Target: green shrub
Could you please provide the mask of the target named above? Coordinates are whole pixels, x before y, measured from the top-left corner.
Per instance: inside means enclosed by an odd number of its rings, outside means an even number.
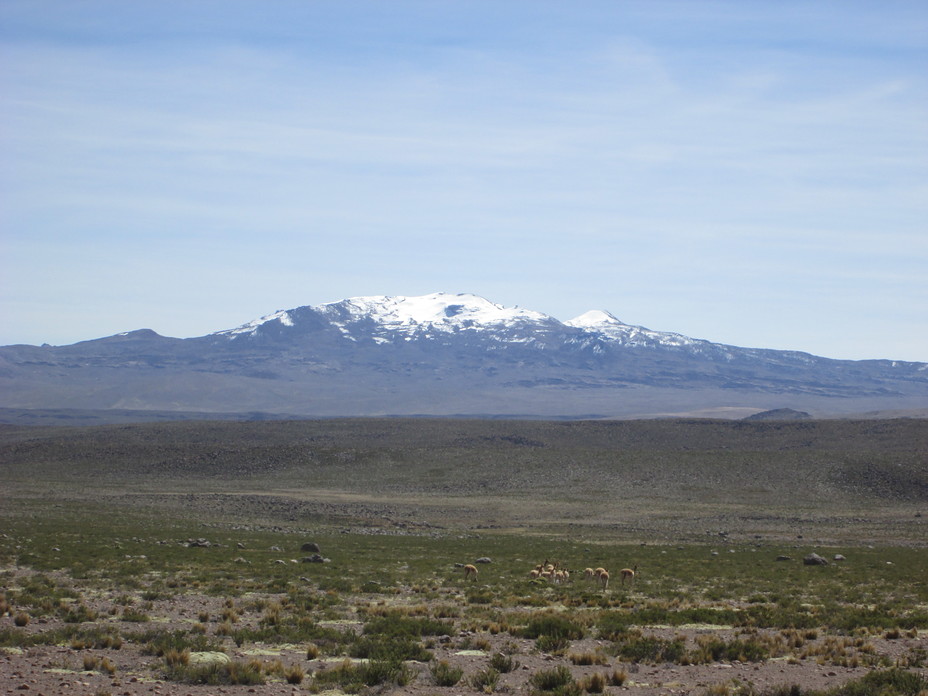
[[[90,649],[112,649],[117,650],[121,648],[123,640],[114,627],[91,626],[89,627],[70,627],[66,632],[70,641],[70,647],[75,650]]]
[[[265,683],[260,661],[251,660],[247,662],[236,661],[219,663],[219,662],[191,665],[179,664],[168,668],[164,674],[166,680],[192,684],[215,685],[260,685]]]
[[[859,680],[848,684],[835,691],[834,696],[917,696],[928,689],[928,679],[916,673],[898,669],[885,670],[887,671],[872,672],[866,675]]]
[[[400,662],[389,660],[372,660],[368,663],[354,664],[347,660],[332,669],[318,671],[314,674],[313,681],[314,687],[337,686],[349,693],[355,693],[361,690],[364,686],[371,687],[390,683],[400,686],[408,685],[415,676],[415,671]]]
[[[562,665],[550,670],[544,670],[537,672],[530,677],[530,683],[538,693],[555,694],[559,696],[572,696],[581,692],[580,686],[575,682],[569,669]]]
[[[423,662],[429,662],[433,656],[421,643],[407,636],[403,637],[365,636],[360,638],[348,648],[351,657],[387,661],[396,661],[413,660]]]
[[[523,637],[536,639],[542,636],[549,636],[553,638],[560,638],[574,640],[582,638],[584,634],[583,628],[578,624],[561,615],[553,614],[535,615],[520,632]]]
[[[142,653],[162,658],[169,650],[196,652],[223,652],[222,643],[210,638],[203,634],[180,631],[167,632],[155,630],[142,633],[126,634],[126,637],[142,645]]]
[[[495,670],[501,673],[509,673],[521,666],[512,657],[501,652],[498,652],[490,657],[490,667]]]
[[[433,662],[430,668],[431,677],[437,686],[448,687],[455,686],[460,680],[463,675],[463,671],[461,668],[453,667],[447,662],[443,660],[438,662]]]
[[[658,663],[667,662],[680,662],[684,657],[686,653],[684,641],[680,639],[669,640],[656,637],[634,636],[619,644],[619,653],[622,657],[632,662]]]
[[[62,618],[65,623],[79,623],[95,621],[97,618],[97,614],[95,611],[91,610],[83,604],[78,604],[71,607]]]
[[[398,614],[392,614],[375,618],[365,623],[365,633],[386,636],[430,636],[451,635],[454,626],[448,622],[433,619],[426,617],[411,617]]]
[[[471,676],[469,682],[472,687],[484,693],[493,693],[497,687],[500,675],[500,671],[491,667],[477,672]]]
[[[614,611],[601,613],[596,625],[600,636],[605,639],[614,641],[622,638],[629,630],[633,623],[632,615],[628,612]]]
[[[571,641],[565,637],[546,635],[542,635],[537,638],[536,642],[536,646],[539,651],[547,653],[559,653],[567,650],[570,646]]]

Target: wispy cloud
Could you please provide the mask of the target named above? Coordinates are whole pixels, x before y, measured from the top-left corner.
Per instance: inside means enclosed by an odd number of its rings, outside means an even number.
[[[593,3],[582,14],[559,3],[274,3],[275,13],[254,2],[178,4],[67,3],[48,5],[10,2],[2,10],[0,90],[2,230],[9,265],[3,300],[20,307],[40,279],[50,288],[43,312],[14,310],[19,342],[54,331],[63,280],[91,290],[120,259],[151,292],[137,296],[139,313],[160,313],[157,287],[166,265],[175,264],[175,286],[218,305],[236,323],[281,306],[327,301],[367,292],[474,291],[498,301],[528,305],[567,318],[596,305],[661,329],[723,334],[718,340],[756,345],[772,336],[762,321],[745,322],[745,314],[855,316],[858,306],[889,306],[905,288],[887,279],[928,259],[924,230],[926,215],[926,13],[914,4],[808,3],[759,4],[728,2]],[[698,306],[750,281],[754,305],[734,291],[726,295],[733,321],[717,311],[704,331]],[[824,335],[808,339],[783,334],[779,346],[861,356]],[[179,308],[165,333],[195,334],[203,313]],[[68,271],[39,259],[49,244],[70,250]],[[923,311],[911,308],[907,324],[928,345]],[[826,304],[813,278],[832,278],[839,289]],[[908,297],[924,296],[925,282],[904,271]],[[208,277],[224,290],[198,290],[197,277]],[[243,288],[235,275],[261,278],[261,287]],[[107,255],[89,251],[110,244]]]

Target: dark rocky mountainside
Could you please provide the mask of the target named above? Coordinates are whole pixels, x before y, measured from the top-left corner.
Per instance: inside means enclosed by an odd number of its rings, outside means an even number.
[[[168,338],[146,329],[66,346],[0,346],[0,408],[19,410],[113,410],[169,413],[280,414],[320,417],[347,415],[462,415],[514,417],[647,417],[688,414],[740,418],[762,410],[789,409],[806,411],[817,417],[890,411],[895,415],[928,413],[928,364],[883,360],[853,361],[834,360],[797,352],[741,348],[628,326],[604,313],[592,320],[565,322],[524,310],[508,310],[471,296],[434,295],[423,298],[370,298],[280,312],[235,329],[190,339]],[[404,301],[428,299],[430,315],[404,316]]]

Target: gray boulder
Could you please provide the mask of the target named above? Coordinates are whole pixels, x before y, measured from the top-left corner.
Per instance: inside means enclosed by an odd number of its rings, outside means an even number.
[[[803,561],[804,565],[812,566],[815,565],[828,565],[828,561],[824,558],[815,553],[812,553],[804,557]]]

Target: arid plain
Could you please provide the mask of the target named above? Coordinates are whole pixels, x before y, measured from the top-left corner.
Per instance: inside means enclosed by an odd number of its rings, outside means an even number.
[[[4,693],[171,694],[256,693],[533,693],[725,694],[912,693],[923,691],[928,670],[928,420],[757,422],[700,420],[634,421],[543,421],[395,419],[350,419],[247,423],[192,422],[78,427],[1,427],[0,680]],[[529,573],[545,562],[570,573],[559,583]],[[584,576],[585,568],[609,569],[608,587]],[[464,579],[464,564],[478,568],[477,578]],[[814,552],[827,564],[803,563]],[[619,570],[637,569],[623,585]]]

